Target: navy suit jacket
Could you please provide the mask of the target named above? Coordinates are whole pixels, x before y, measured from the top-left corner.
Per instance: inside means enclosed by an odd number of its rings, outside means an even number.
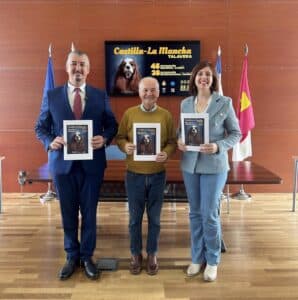
[[[36,123],[35,130],[37,136],[43,144],[47,152],[50,144],[56,136],[63,136],[63,120],[71,120],[75,119],[73,112],[69,103],[67,92],[67,84],[48,91],[47,96],[43,99],[39,117]],[[114,115],[110,107],[109,100],[105,92],[90,86],[86,84],[86,102],[84,111],[81,120],[93,120],[93,136],[101,135],[107,139],[107,144],[109,144],[117,132],[118,125]],[[63,155],[63,147],[59,150],[49,151],[48,156],[49,167],[52,175],[65,174],[70,172],[73,161],[69,160],[64,160]],[[93,160],[82,160],[81,164],[86,173],[97,175],[103,174],[106,164],[105,148],[93,150]]]

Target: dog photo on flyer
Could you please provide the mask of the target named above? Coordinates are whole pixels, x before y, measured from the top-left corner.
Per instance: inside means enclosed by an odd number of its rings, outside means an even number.
[[[134,160],[153,161],[155,161],[157,153],[161,152],[160,151],[160,123],[134,123],[133,131],[134,135],[134,143],[136,146],[134,153]]]
[[[182,140],[186,147],[187,151],[200,151],[200,145],[203,144],[209,143],[209,118],[208,114],[202,113],[181,113],[181,126]]]
[[[87,160],[93,158],[93,150],[91,146],[92,130],[92,120],[64,120],[63,123],[64,132],[63,133],[66,144],[64,147],[64,160]]]

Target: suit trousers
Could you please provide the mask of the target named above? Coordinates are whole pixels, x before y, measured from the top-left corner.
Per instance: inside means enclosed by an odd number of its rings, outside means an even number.
[[[67,259],[80,259],[85,260],[93,256],[96,245],[96,223],[97,205],[99,198],[100,189],[103,178],[104,170],[101,175],[87,174],[82,167],[80,161],[74,161],[71,169],[68,174],[54,175],[54,179],[59,196],[61,213],[64,232],[64,248],[67,254]],[[79,211],[81,215],[81,221],[80,242],[78,237],[79,229]]]

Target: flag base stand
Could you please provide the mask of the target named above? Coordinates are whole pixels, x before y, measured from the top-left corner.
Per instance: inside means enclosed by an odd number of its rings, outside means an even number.
[[[230,196],[234,199],[241,200],[249,200],[251,199],[251,195],[245,192],[243,186],[243,184],[241,184],[239,192],[233,194]]]
[[[223,253],[227,252],[227,248],[223,239],[221,239],[221,253]]]
[[[223,200],[227,200],[227,195],[226,194],[222,192],[220,196],[220,200],[223,201]]]
[[[54,200],[57,197],[56,193],[51,190],[51,182],[48,182],[48,189],[46,193],[40,196],[40,202],[43,204],[48,201]]]

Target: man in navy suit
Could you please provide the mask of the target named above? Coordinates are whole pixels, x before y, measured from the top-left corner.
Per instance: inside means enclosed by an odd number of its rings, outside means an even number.
[[[82,265],[88,278],[96,280],[99,276],[99,271],[91,259],[96,246],[96,216],[100,187],[103,179],[106,166],[105,145],[109,144],[117,132],[118,124],[110,107],[108,98],[105,92],[90,86],[86,84],[86,79],[89,73],[90,67],[89,59],[86,53],[77,50],[69,53],[66,63],[66,71],[68,75],[68,83],[49,91],[43,101],[41,107],[40,114],[35,127],[36,134],[43,144],[48,154],[49,167],[59,196],[64,234],[64,248],[68,257],[65,264],[59,273],[59,278],[63,280],[68,279],[74,272],[78,266]],[[73,111],[77,92],[79,95],[82,114],[81,120],[93,120],[93,137],[91,142],[93,149],[93,160],[64,160],[63,153],[63,148],[66,144],[63,138],[63,121],[76,119]],[[80,239],[78,238],[79,226],[79,211],[81,215],[81,229]]]

